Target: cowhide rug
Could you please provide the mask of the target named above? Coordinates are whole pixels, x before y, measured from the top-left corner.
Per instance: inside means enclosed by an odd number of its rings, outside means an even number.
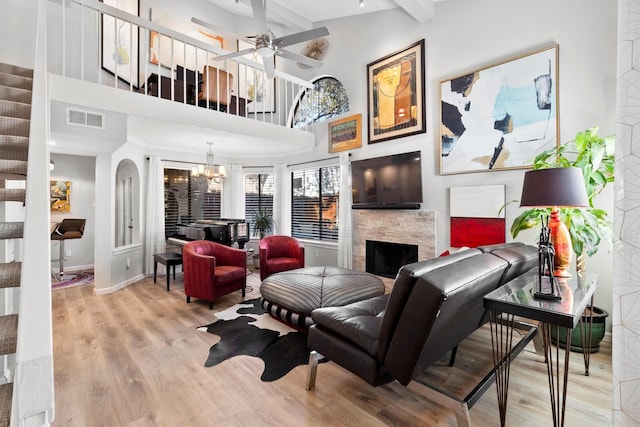
[[[246,355],[261,358],[266,366],[260,380],[267,382],[277,380],[299,365],[308,364],[309,350],[306,345],[307,335],[296,330],[274,319],[261,308],[260,299],[256,298],[233,306],[214,315],[219,319],[213,323],[197,328],[221,337],[220,341],[212,346],[209,351],[209,355],[205,363],[205,367],[212,367],[230,358],[241,355]]]

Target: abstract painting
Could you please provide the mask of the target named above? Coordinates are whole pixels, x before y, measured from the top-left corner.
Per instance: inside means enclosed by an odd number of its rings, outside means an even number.
[[[70,212],[70,189],[71,185],[70,181],[58,180],[50,180],[50,211],[60,213],[66,213]]]
[[[424,96],[425,66],[425,41],[423,39],[401,51],[390,54],[367,65],[368,106],[368,140],[369,144],[426,132],[426,117]]]
[[[504,209],[500,210],[505,205],[505,185],[488,185],[484,186],[450,187],[450,245],[455,248],[466,247],[476,247],[482,245],[505,243],[505,220]]]
[[[554,46],[449,79],[441,82],[441,93],[440,154],[442,175],[461,173],[523,168],[528,168],[537,154],[558,144],[558,45]]]

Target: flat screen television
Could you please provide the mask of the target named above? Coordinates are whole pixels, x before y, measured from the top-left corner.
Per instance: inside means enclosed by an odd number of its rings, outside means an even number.
[[[373,158],[351,162],[352,180],[353,209],[418,209],[423,200],[422,193],[421,160],[421,151],[405,153]]]

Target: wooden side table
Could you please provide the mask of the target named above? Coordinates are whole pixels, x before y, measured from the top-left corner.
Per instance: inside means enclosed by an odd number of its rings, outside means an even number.
[[[157,264],[160,263],[166,266],[166,283],[167,293],[170,289],[170,271],[173,266],[173,277],[175,281],[175,269],[177,265],[182,265],[182,254],[175,252],[167,252],[165,253],[159,253],[153,255],[154,261],[154,283],[156,283],[157,269]]]
[[[496,369],[496,379],[501,425],[505,425],[507,406],[510,358],[513,332],[514,317],[519,316],[538,321],[542,324],[540,328],[545,353],[554,426],[563,426],[565,422],[565,414],[570,354],[571,331],[578,325],[587,305],[592,300],[597,284],[597,275],[589,273],[568,279],[558,278],[562,296],[562,300],[537,300],[533,298],[534,291],[537,287],[538,275],[535,269],[530,272],[517,278],[488,294],[484,298],[484,307],[490,310],[492,339]],[[555,327],[557,337],[561,326],[566,328],[566,336],[564,352],[564,362],[562,370],[560,364],[560,351],[556,352],[556,360],[554,366],[551,338],[551,329]],[[588,376],[590,347],[584,347],[585,367]],[[586,333],[591,336],[590,321]],[[502,363],[504,357],[506,362]]]

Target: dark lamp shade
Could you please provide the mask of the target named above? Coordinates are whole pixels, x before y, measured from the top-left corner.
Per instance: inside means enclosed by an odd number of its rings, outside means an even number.
[[[582,171],[578,168],[552,168],[548,169],[531,170],[525,173],[520,207],[584,207],[589,206],[588,195],[587,197]]]

